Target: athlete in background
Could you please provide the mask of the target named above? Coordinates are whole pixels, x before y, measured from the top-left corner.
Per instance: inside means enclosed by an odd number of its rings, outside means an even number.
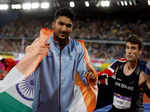
[[[108,77],[112,77],[114,80],[112,84],[111,82],[111,86],[113,89],[113,98],[112,109],[108,111],[111,112],[142,112],[144,111],[143,100],[143,95],[144,91],[150,98],[150,70],[146,65],[146,63],[142,62],[139,58],[142,52],[142,43],[140,39],[135,35],[131,35],[126,41],[125,54],[126,59],[120,59],[113,63],[109,68],[104,70],[104,71],[99,73],[99,79],[100,84],[105,83]]]
[[[2,60],[1,58],[1,62],[3,65],[2,72],[0,76],[0,80],[2,80],[7,74],[17,63],[18,62],[10,58],[3,58]]]

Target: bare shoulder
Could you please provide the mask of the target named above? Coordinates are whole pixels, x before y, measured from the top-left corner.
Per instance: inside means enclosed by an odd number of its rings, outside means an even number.
[[[142,85],[144,82],[149,81],[150,83],[150,75],[145,73],[144,71],[141,71],[139,78],[139,85]]]
[[[142,71],[140,72],[139,81],[139,85],[141,85],[146,81],[145,76],[146,76],[144,72]]]

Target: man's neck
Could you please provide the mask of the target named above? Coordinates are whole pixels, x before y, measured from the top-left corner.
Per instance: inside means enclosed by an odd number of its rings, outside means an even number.
[[[127,62],[127,66],[128,70],[136,69],[134,68],[137,66],[138,62],[138,60],[134,60],[136,61],[129,61]]]
[[[124,70],[123,71],[126,76],[130,76],[136,68],[138,63],[138,61],[127,61],[127,62],[124,67]]]

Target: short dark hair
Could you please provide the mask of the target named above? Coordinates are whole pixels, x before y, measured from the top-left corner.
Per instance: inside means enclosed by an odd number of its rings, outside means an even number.
[[[142,46],[142,41],[137,35],[133,34],[131,36],[130,34],[126,41],[126,43],[129,42],[134,44],[138,44],[139,50],[141,50],[143,45]]]
[[[64,16],[70,18],[73,22],[74,18],[74,15],[72,10],[68,8],[62,8],[58,10],[57,10],[55,14],[55,20],[60,16]]]

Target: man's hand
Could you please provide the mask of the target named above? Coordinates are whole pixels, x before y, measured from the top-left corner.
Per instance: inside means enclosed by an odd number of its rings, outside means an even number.
[[[40,32],[40,34],[38,38],[35,39],[37,40],[34,40],[32,44],[26,48],[25,55],[19,62],[16,66],[17,69],[26,77],[32,74],[32,73],[36,68],[44,57],[48,54],[48,52],[50,45],[49,45],[46,43],[49,38],[49,36],[54,32],[49,30],[43,29]]]
[[[42,29],[40,32],[39,38],[38,36],[29,47],[28,45],[27,48],[25,50],[25,55],[28,55],[35,56],[33,55],[38,56],[44,56],[48,53],[48,49],[50,46],[50,44],[46,44],[47,39],[48,41],[49,35],[48,36],[47,32],[45,32],[45,29]]]
[[[51,46],[49,45],[46,46],[45,42],[44,44],[42,39],[38,37],[29,47],[28,45],[26,49],[25,50],[25,55],[38,56],[42,56],[48,53],[48,48]]]
[[[96,85],[97,83],[97,78],[95,74],[93,72],[89,71],[87,72],[86,72],[84,76],[87,80],[89,84]]]

